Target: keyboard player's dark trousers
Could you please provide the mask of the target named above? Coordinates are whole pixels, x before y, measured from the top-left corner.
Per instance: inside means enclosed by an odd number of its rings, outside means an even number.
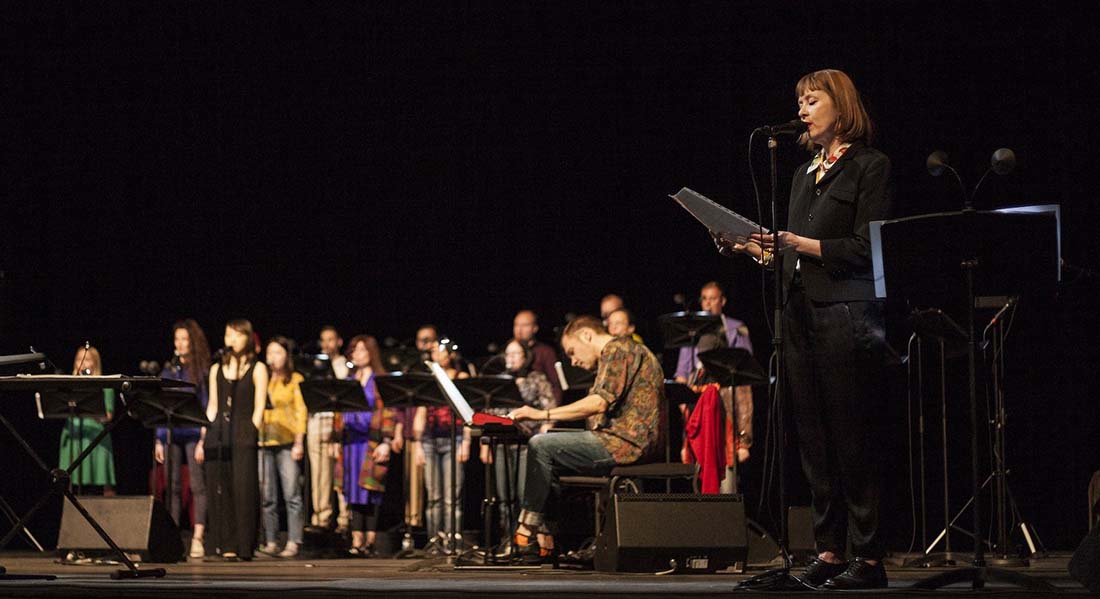
[[[607,476],[617,463],[594,433],[585,431],[546,433],[536,435],[529,440],[525,485],[520,522],[533,529],[541,527],[545,521],[548,501],[552,493],[557,494],[559,477],[564,474],[576,474],[590,476]]]

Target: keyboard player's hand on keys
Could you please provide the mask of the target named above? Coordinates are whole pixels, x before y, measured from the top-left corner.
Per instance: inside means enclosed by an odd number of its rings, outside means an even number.
[[[537,410],[529,406],[522,406],[507,414],[507,417],[515,421],[536,420],[541,420],[545,418],[545,410]]]

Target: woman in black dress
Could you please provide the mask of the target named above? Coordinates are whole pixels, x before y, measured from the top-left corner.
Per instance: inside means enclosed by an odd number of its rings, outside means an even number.
[[[211,399],[207,407],[207,418],[212,422],[195,453],[203,455],[207,480],[208,508],[205,544],[207,556],[220,556],[227,560],[250,560],[256,545],[259,497],[257,433],[262,423],[269,378],[266,366],[257,360],[252,325],[248,320],[238,319],[227,323],[224,340],[226,349],[220,361],[211,367],[209,379],[209,395]]]

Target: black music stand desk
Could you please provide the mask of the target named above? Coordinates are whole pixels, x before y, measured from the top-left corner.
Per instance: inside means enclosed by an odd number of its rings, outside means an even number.
[[[120,399],[129,410],[128,397],[131,393],[158,393],[162,388],[188,386],[190,383],[150,377],[47,375],[0,376],[0,392],[35,392],[41,418],[65,418],[86,413],[98,415],[102,413],[102,404],[92,407],[92,398],[102,399],[103,389],[113,389],[119,392]],[[122,419],[114,418],[65,470],[48,466],[4,416],[0,413],[0,421],[27,453],[49,477],[50,489],[29,509],[0,541],[0,549],[6,546],[31,517],[35,514],[56,494],[64,495],[127,568],[111,573],[111,579],[161,577],[167,573],[163,568],[140,570],[83,506],[71,489],[71,475]]]
[[[164,458],[165,462],[165,494],[167,507],[171,507],[173,488],[171,457],[171,451],[173,428],[178,426],[197,427],[204,427],[210,424],[195,391],[186,387],[181,387],[151,392],[146,391],[135,393],[126,407],[130,415],[141,423],[144,428],[155,429],[159,427],[166,427],[166,438]]]
[[[938,307],[946,312],[966,315],[971,440],[974,540],[973,567],[953,570],[919,581],[912,586],[917,589],[938,589],[952,584],[969,582],[975,590],[984,588],[986,581],[998,581],[1038,590],[1054,590],[1044,581],[1008,570],[987,567],[984,556],[979,475],[975,302],[978,295],[1028,295],[1034,297],[1052,293],[1056,286],[1060,269],[1058,258],[1058,222],[1054,212],[1024,213],[985,212],[972,210],[939,213],[871,223],[871,243],[877,295],[893,300],[906,302],[911,309]]]

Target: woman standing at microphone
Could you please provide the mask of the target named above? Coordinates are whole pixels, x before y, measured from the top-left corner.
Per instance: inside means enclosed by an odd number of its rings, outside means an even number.
[[[204,437],[200,442],[198,451],[204,455],[209,494],[208,521],[205,546],[207,555],[218,555],[229,561],[250,560],[256,545],[259,498],[258,455],[257,443],[267,397],[269,377],[267,367],[258,360],[252,325],[248,320],[238,319],[227,322],[224,338],[226,350],[220,360],[210,368],[209,393],[211,400],[207,407],[207,417],[211,422]]]
[[[156,428],[154,455],[157,464],[165,464],[171,475],[171,489],[166,490],[169,512],[175,523],[179,526],[182,509],[182,464],[186,459],[193,510],[192,523],[192,540],[189,554],[190,558],[201,558],[204,554],[203,542],[206,518],[207,502],[205,479],[201,458],[195,455],[201,436],[201,429],[197,427],[172,428],[171,446],[168,445],[167,428]],[[195,320],[189,318],[176,322],[173,326],[174,357],[164,368],[160,374],[161,378],[186,381],[195,385],[194,390],[204,409],[208,406],[206,374],[210,366],[210,351],[204,332]]]
[[[305,378],[294,369],[293,342],[284,336],[275,336],[267,344],[265,353],[270,375],[268,394],[272,408],[264,410],[262,434],[260,438],[260,471],[263,523],[265,542],[261,552],[286,558],[296,557],[303,540],[304,519],[302,486],[300,482],[301,468],[299,464],[304,455],[304,439],[307,423],[307,410],[300,387]],[[280,553],[277,547],[277,536],[279,524],[277,484],[280,485],[286,508],[287,534],[286,544]]]
[[[355,369],[348,378],[361,386],[369,410],[344,412],[339,417],[338,427],[342,444],[342,487],[344,496],[348,504],[351,535],[350,556],[367,558],[376,556],[374,548],[384,490],[385,471],[391,456],[395,425],[391,412],[385,409],[376,387],[374,377],[385,373],[379,346],[374,336],[360,334],[354,337],[348,345],[347,357]]]
[[[808,127],[799,140],[814,157],[795,171],[789,203],[787,231],[778,231],[777,236],[756,234],[744,245],[718,239],[719,246],[752,255],[757,261],[770,266],[778,246],[786,300],[784,314],[786,382],[799,440],[802,466],[811,487],[814,527],[818,556],[800,576],[805,583],[829,589],[885,588],[888,579],[881,561],[885,553],[879,528],[880,487],[878,419],[883,398],[885,343],[883,309],[874,292],[868,223],[890,216],[890,159],[870,146],[874,126],[850,77],[839,70],[820,70],[805,76],[795,85],[799,119]],[[844,561],[848,539],[854,552],[852,561]]]
[[[78,417],[67,419],[61,432],[59,462],[59,469],[67,469],[103,430],[112,419],[115,408],[116,391],[112,389],[103,389],[103,412],[95,417]],[[112,443],[109,434],[93,449],[91,453],[76,469],[72,474],[72,483],[80,494],[89,486],[101,489],[104,496],[114,496],[116,480]],[[77,349],[74,359],[72,374],[80,376],[99,376],[103,374],[100,352],[94,347],[87,344]]]

